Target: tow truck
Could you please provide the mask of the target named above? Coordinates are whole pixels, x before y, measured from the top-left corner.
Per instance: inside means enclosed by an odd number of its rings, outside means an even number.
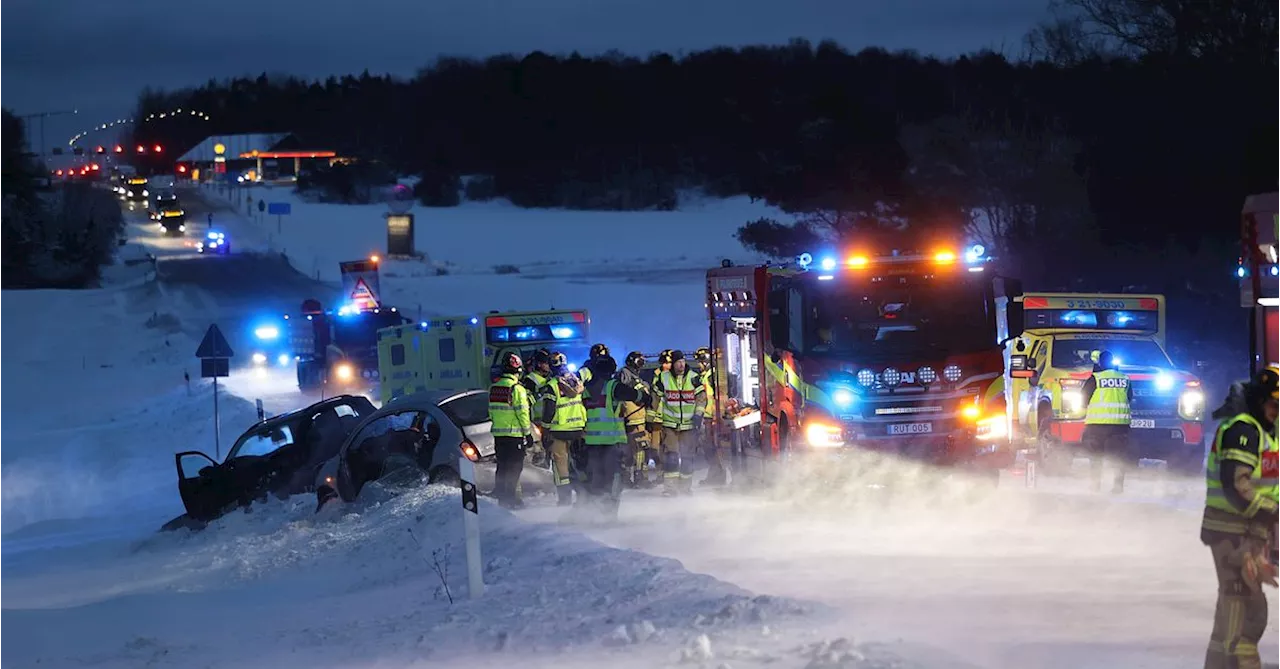
[[[1199,378],[1175,367],[1165,349],[1165,300],[1161,294],[1099,294],[1027,293],[1022,297],[1023,335],[1008,343],[1009,363],[1006,380],[1016,400],[1013,423],[1014,438],[1031,453],[1045,475],[1067,473],[1082,442],[1086,406],[1081,387],[1092,374],[1093,364],[1102,350],[1111,351],[1123,373],[1129,375],[1132,391],[1130,441],[1135,462],[1158,459],[1174,470],[1198,472],[1203,462],[1205,394]]]
[[[586,310],[550,310],[538,312],[492,312],[483,316],[473,315],[433,318],[412,324],[389,327],[378,332],[378,358],[381,401],[385,402],[402,395],[431,390],[463,390],[487,387],[497,375],[497,366],[501,355],[514,349],[527,361],[538,348],[545,348],[564,353],[570,360],[584,359],[589,350],[589,316]]]
[[[303,301],[300,313],[254,321],[252,328],[254,347],[250,357],[255,366],[285,368],[295,364],[298,385],[301,390],[310,391],[326,386],[334,393],[346,390],[362,390],[372,387],[378,376],[377,333],[380,329],[410,322],[396,308],[380,303],[379,258],[375,255],[366,260],[340,262],[344,300],[337,309],[326,309],[318,299],[312,298]]]
[[[861,450],[900,455],[934,465],[969,468],[998,480],[999,471],[1013,463],[1002,371],[1004,366],[1003,343],[1021,334],[1020,281],[988,272],[992,258],[976,243],[961,254],[949,247],[913,252],[828,254],[817,260],[807,253],[784,265],[735,266],[729,261],[707,272],[706,287],[715,388],[712,434],[719,444],[741,455],[745,477],[769,479],[773,464],[798,454]],[[757,448],[762,461],[750,465]]]

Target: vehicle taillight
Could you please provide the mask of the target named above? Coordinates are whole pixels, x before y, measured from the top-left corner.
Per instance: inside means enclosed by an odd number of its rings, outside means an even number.
[[[471,441],[464,440],[461,445],[461,450],[465,457],[473,462],[478,461],[479,455],[478,450]]]

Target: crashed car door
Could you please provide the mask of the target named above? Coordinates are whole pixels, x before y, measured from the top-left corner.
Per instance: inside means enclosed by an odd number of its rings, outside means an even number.
[[[225,508],[236,501],[236,490],[229,483],[220,465],[206,454],[196,451],[188,451],[175,454],[175,463],[177,471],[179,492],[188,516],[194,519],[204,521],[212,520],[220,516]]]

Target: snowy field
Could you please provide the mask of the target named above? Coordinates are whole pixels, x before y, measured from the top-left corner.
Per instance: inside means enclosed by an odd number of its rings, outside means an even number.
[[[338,669],[409,667],[743,667],[900,669],[1199,667],[1211,622],[1214,587],[1207,550],[1197,541],[1203,483],[1143,471],[1122,498],[1091,496],[1080,481],[1050,479],[1032,492],[1013,476],[993,495],[982,495],[962,479],[917,493],[870,489],[862,479],[831,481],[819,488],[804,476],[774,495],[701,494],[672,501],[648,492],[626,494],[617,526],[567,524],[563,512],[540,501],[514,515],[481,500],[485,597],[468,601],[458,494],[437,485],[395,497],[374,489],[356,504],[315,515],[310,497],[259,505],[216,521],[202,533],[154,531],[180,512],[172,453],[213,448],[210,387],[181,377],[196,368],[192,352],[211,310],[230,313],[243,303],[199,286],[166,287],[135,267],[113,269],[109,286],[88,292],[2,292],[6,334],[1,461],[4,667],[331,667]],[[426,313],[472,313],[511,308],[584,307],[591,310],[596,335],[618,351],[699,345],[704,339],[701,273],[724,257],[749,261],[731,234],[743,222],[771,212],[745,201],[728,201],[671,213],[526,212],[493,204],[418,210],[418,245],[431,262],[388,262],[382,281],[386,300]],[[278,234],[273,216],[254,221],[215,207],[214,217],[244,251],[284,250],[294,266],[336,286],[337,264],[382,249],[384,208],[313,205],[275,191],[262,199],[295,203]],[[253,420],[252,398],[268,395],[270,411],[307,403],[278,378],[263,383],[238,375],[221,401],[223,447]],[[130,228],[135,244],[164,257],[181,258],[191,250],[146,232],[142,224]],[[1278,655],[1273,627],[1263,647],[1264,659]],[[680,252],[653,245],[669,229]],[[520,274],[496,274],[494,264],[517,264]],[[65,327],[67,313],[84,327]]]

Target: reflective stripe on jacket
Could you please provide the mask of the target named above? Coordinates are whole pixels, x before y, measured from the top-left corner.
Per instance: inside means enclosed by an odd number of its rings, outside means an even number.
[[[1096,385],[1087,408],[1085,420],[1086,425],[1130,425],[1131,414],[1128,396],[1129,384],[1128,376],[1120,372],[1108,369],[1093,374]]]
[[[489,391],[489,416],[492,423],[491,432],[493,437],[509,437],[522,438],[532,434],[531,417],[531,404],[527,390],[518,380],[514,374],[503,374],[491,385]]]
[[[554,403],[555,409],[553,419],[544,426],[549,430],[555,432],[576,432],[584,429],[586,424],[586,412],[582,402],[582,396],[578,394],[567,397],[562,394],[559,379],[551,378],[544,387],[544,398],[550,398]]]
[[[658,379],[658,383],[661,387],[662,401],[662,426],[680,431],[693,429],[693,419],[698,413],[698,396],[704,393],[704,389],[697,375],[687,369],[684,374],[677,377],[670,371],[663,372]]]
[[[587,445],[610,445],[626,443],[626,435],[623,421],[619,416],[613,400],[613,395],[617,381],[611,378],[604,386],[598,398],[588,390],[584,395],[583,402],[586,412],[586,426],[583,439]]]
[[[1206,463],[1206,507],[1202,525],[1202,529],[1230,534],[1252,533],[1261,535],[1267,532],[1268,528],[1254,527],[1250,521],[1264,505],[1274,510],[1280,502],[1280,481],[1277,477],[1277,464],[1280,460],[1276,439],[1248,413],[1240,413],[1222,422],[1217,429]],[[1221,460],[1231,460],[1252,468],[1251,481],[1255,494],[1249,506],[1243,510],[1236,508],[1226,496],[1221,479]],[[1257,429],[1259,437],[1259,453],[1236,448],[1237,444],[1223,444],[1223,435],[1241,421]]]

